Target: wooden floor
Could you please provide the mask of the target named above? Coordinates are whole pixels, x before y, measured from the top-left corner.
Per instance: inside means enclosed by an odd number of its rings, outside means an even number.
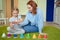
[[[52,26],[60,29],[60,24],[59,24],[52,22],[44,22],[44,26]]]

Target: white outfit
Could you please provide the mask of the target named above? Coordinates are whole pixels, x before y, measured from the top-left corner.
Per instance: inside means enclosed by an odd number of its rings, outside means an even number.
[[[22,27],[20,27],[20,24],[13,24],[14,29],[12,29],[10,27],[7,27],[8,32],[12,34],[22,34],[25,33],[25,30],[24,29],[22,29]],[[18,17],[12,17],[9,19],[9,22],[12,22],[16,20],[19,20],[21,18],[21,16],[18,16]],[[15,29],[15,30],[14,30]]]

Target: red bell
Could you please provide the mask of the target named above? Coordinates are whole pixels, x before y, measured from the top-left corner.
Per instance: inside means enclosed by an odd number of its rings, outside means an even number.
[[[47,37],[46,33],[45,35],[44,33],[44,39],[48,38]]]

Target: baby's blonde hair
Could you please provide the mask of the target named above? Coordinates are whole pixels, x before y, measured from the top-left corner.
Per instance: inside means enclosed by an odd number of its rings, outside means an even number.
[[[15,9],[19,14],[19,9],[17,8],[13,8],[11,12],[11,17],[12,15],[12,13]]]
[[[18,8],[14,8],[13,7],[12,12],[15,10],[19,12],[19,9]]]

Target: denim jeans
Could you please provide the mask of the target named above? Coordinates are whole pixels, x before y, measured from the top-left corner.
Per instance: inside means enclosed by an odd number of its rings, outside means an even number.
[[[31,25],[30,21],[29,24],[28,24],[24,26],[23,25],[23,29],[24,29],[26,33],[35,32],[39,32],[38,29],[39,28],[34,25]]]

